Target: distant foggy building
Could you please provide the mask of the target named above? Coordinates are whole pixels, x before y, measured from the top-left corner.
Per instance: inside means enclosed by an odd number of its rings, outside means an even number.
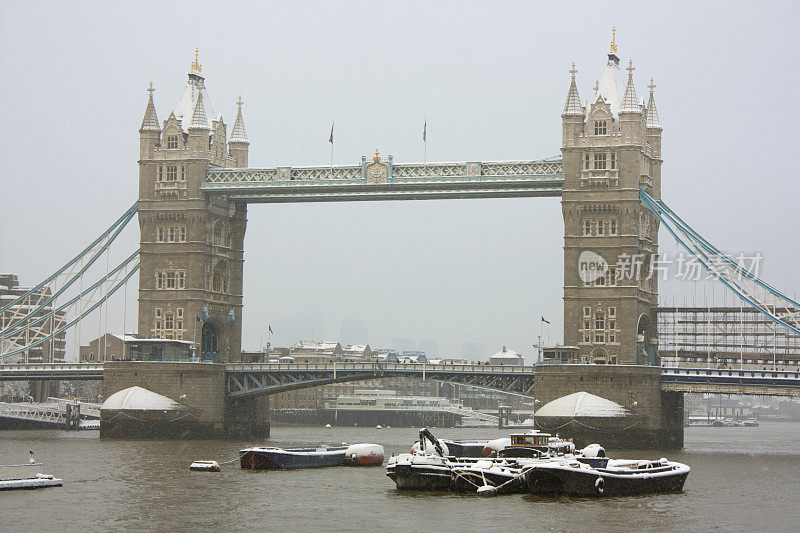
[[[124,356],[124,343],[122,337],[112,334],[106,334],[101,337],[79,347],[79,362],[101,362],[115,360],[122,360]]]
[[[53,312],[53,302],[41,306],[52,294],[49,287],[44,287],[33,292],[24,299],[0,313],[0,329],[5,329],[32,312],[31,320],[45,318],[42,322],[0,340],[0,353],[6,353],[44,339],[53,331],[63,327],[66,322],[66,313],[62,311]],[[14,359],[31,363],[54,362],[63,362],[65,358],[66,332],[56,333],[54,340],[47,340],[18,354]],[[18,277],[13,274],[0,274],[0,308],[6,306],[32,289],[32,287],[19,286]]]
[[[415,339],[407,338],[396,338],[391,341],[394,349],[400,352],[405,351],[412,351],[417,349],[417,343]]]
[[[489,361],[490,365],[515,366],[524,366],[524,357],[520,354],[512,350],[509,350],[506,346],[502,346],[502,350],[490,356]]]
[[[481,345],[478,343],[473,342],[469,342],[462,345],[461,353],[461,357],[468,360],[473,361],[480,360],[483,356],[483,351]]]
[[[340,334],[339,339],[341,343],[346,343],[369,342],[369,334],[366,320],[354,319],[344,319],[341,323]]]
[[[320,314],[310,313],[305,314],[300,314],[293,318],[279,318],[271,321],[271,326],[274,332],[273,342],[283,343],[287,343],[294,339],[319,339],[325,337],[323,320]]]
[[[418,350],[426,353],[429,359],[434,356],[439,355],[439,345],[437,341],[433,339],[424,339],[419,342],[418,346]]]

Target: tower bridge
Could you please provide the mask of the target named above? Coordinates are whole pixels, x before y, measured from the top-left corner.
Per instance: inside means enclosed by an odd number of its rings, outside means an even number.
[[[104,396],[136,384],[173,398],[180,396],[200,414],[198,419],[214,435],[233,425],[239,434],[268,434],[268,393],[343,380],[367,379],[378,373],[420,374],[425,378],[462,382],[524,394],[534,391],[542,402],[582,390],[628,405],[634,397],[646,421],[631,441],[667,447],[681,447],[683,392],[690,390],[733,390],[738,379],[753,390],[768,390],[780,379],[781,393],[795,391],[791,375],[723,375],[659,370],[661,359],[658,349],[658,276],[629,275],[618,268],[621,257],[644,257],[639,273],[651,273],[661,224],[742,300],[776,326],[800,335],[800,305],[755,277],[741,271],[661,201],[662,132],[651,78],[647,103],[637,95],[632,60],[622,75],[616,42],[612,42],[601,78],[588,100],[580,99],[574,63],[562,114],[562,145],[560,157],[528,160],[404,163],[376,153],[353,165],[249,167],[249,144],[240,97],[230,134],[221,115],[214,114],[199,60],[192,62],[183,94],[163,122],[158,120],[152,83],[140,129],[138,202],[126,215],[138,214],[140,237],[139,255],[106,275],[105,299],[139,269],[138,334],[142,338],[193,341],[199,360],[216,364],[169,362],[114,362],[103,365]],[[402,368],[252,367],[241,363],[244,241],[248,204],[313,202],[488,198],[561,197],[564,236],[564,345],[577,347],[579,360],[600,364],[545,366],[527,370]],[[0,359],[27,349],[30,315],[14,317],[0,329]],[[114,238],[90,245],[93,262]],[[73,371],[97,380],[96,368]],[[8,367],[0,376],[25,373]],[[31,380],[47,373],[31,369]]]

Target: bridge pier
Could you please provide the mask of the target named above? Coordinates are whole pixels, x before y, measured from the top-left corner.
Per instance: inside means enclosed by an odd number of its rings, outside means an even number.
[[[252,439],[256,438],[263,439],[270,438],[270,417],[269,408],[270,404],[268,395],[249,398],[226,398],[226,433],[228,437],[240,439]]]
[[[584,391],[618,403],[631,412],[630,416],[619,418],[566,418],[535,417],[536,428],[553,433],[557,430],[560,434],[574,438],[579,447],[596,441],[610,449],[679,449],[683,447],[683,394],[661,390],[660,367],[627,365],[541,365],[536,367],[535,386],[536,399],[542,402],[539,406],[566,395]]]
[[[173,438],[221,438],[226,436],[225,369],[224,364],[167,362],[131,362],[111,361],[104,364],[103,391],[104,398],[129,387],[138,386],[167,397],[179,403],[187,409],[186,415],[165,417],[160,410],[149,415],[138,410],[131,416],[118,416],[101,411],[101,438],[152,438],[156,439]]]
[[[269,395],[252,398],[227,398],[225,387],[225,365],[210,363],[156,362],[127,362],[115,361],[105,363],[103,381],[103,398],[129,387],[138,386],[167,397],[179,403],[186,408],[186,414],[165,419],[161,411],[153,412],[151,417],[139,410],[130,416],[119,416],[101,411],[101,438],[178,438],[193,439],[230,437],[247,439],[254,438],[268,438],[270,433],[269,414]]]

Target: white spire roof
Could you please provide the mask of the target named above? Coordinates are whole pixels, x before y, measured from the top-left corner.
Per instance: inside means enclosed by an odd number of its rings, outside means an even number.
[[[188,77],[187,83],[179,100],[173,111],[177,119],[181,120],[184,131],[188,131],[196,107],[196,103],[199,95],[202,95],[204,103],[204,109],[206,117],[212,117],[219,118],[215,114],[205,86],[203,77],[191,71]],[[206,118],[208,130],[211,126],[210,121]]]
[[[621,110],[626,111],[641,112],[641,108],[637,97],[633,80],[633,70],[635,70],[631,60],[626,70],[628,70],[628,80],[622,102]]]
[[[198,94],[189,129],[204,129],[209,130],[210,128],[209,122],[206,115],[202,91]]]
[[[236,118],[232,130],[230,141],[233,142],[238,142],[249,143],[242,115],[242,107],[243,103],[240,95],[237,103],[238,109]]]
[[[619,68],[619,58],[613,54],[609,54],[606,68],[600,81],[592,103],[597,101],[598,97],[603,97],[605,101],[609,104],[613,116],[617,117],[620,107],[620,96],[621,76]]]
[[[583,110],[577,88],[576,83],[575,75],[577,72],[574,62],[570,71],[571,75],[571,82],[566,103],[564,108],[563,115],[576,115],[583,116]]]
[[[144,117],[141,126],[140,131],[161,131],[154,104],[153,97],[153,86],[151,81],[148,91],[149,93],[149,98]]]
[[[654,98],[654,90],[655,86],[652,77],[648,86],[650,90],[650,94],[649,99],[647,106],[647,110],[646,121],[647,127],[661,128],[657,110]]]

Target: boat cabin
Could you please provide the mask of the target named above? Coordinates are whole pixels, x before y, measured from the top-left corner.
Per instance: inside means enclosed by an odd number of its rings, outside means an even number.
[[[548,447],[550,435],[546,433],[538,433],[534,434],[510,434],[511,446],[533,446]]]

